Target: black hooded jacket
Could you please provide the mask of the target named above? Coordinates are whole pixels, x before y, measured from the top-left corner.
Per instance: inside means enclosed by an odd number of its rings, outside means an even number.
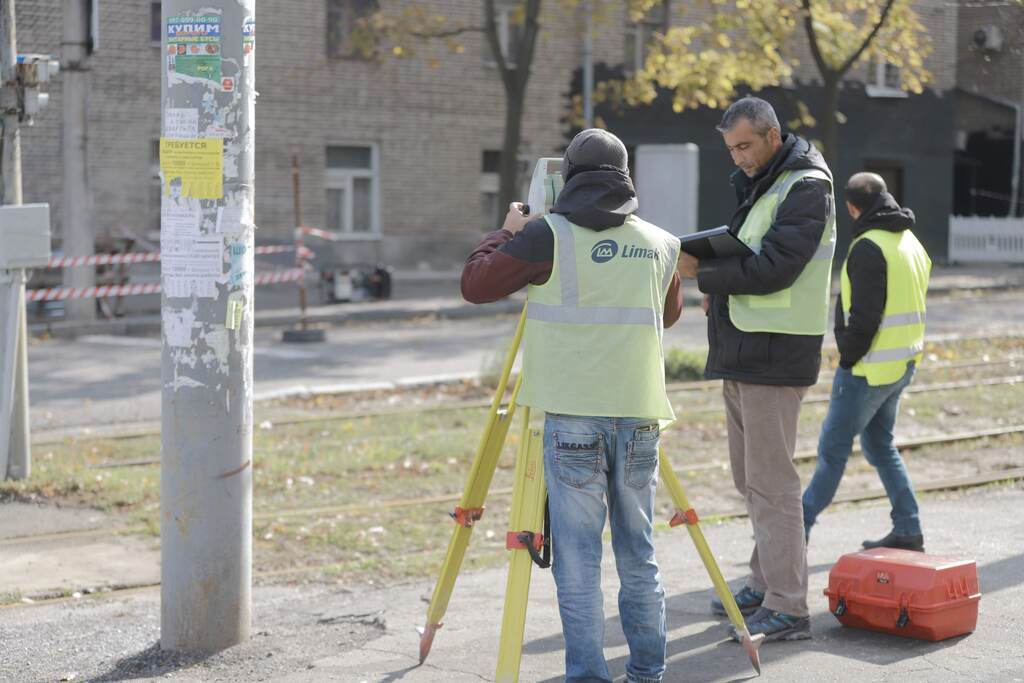
[[[728,296],[735,294],[764,295],[785,289],[794,283],[817,250],[830,213],[833,209],[831,192],[827,182],[815,179],[805,179],[796,183],[777,209],[775,221],[763,238],[760,254],[700,261],[698,275],[698,288],[710,297],[708,316],[709,355],[704,375],[710,379],[727,379],[750,383],[789,386],[810,386],[816,383],[819,370],[823,335],[798,335],[740,331],[729,319]],[[782,172],[817,168],[831,175],[823,157],[810,143],[792,134],[785,134],[781,148],[762,171],[750,179],[739,169],[730,178],[739,203],[729,222],[730,231],[737,234],[755,202],[763,196]]]
[[[881,250],[873,241],[863,239],[853,245],[847,256],[846,267],[851,286],[851,307],[848,321],[844,319],[841,296],[836,299],[834,331],[842,367],[849,369],[867,353],[881,323],[887,299],[887,262]],[[912,229],[915,223],[914,213],[909,209],[900,207],[890,193],[882,193],[873,206],[859,216],[852,228],[853,240],[869,230],[876,229],[897,233]]]
[[[461,290],[464,298],[471,303],[485,303],[498,300],[530,284],[541,285],[550,277],[554,255],[554,238],[550,227],[542,217],[531,221],[515,235],[503,229],[488,233],[467,259],[461,277]],[[551,211],[563,215],[574,224],[597,232],[620,226],[637,207],[636,194],[629,176],[616,169],[602,168],[576,172],[568,179]],[[681,313],[683,302],[679,275],[675,272],[666,295],[663,317],[664,327],[669,327],[677,321]]]

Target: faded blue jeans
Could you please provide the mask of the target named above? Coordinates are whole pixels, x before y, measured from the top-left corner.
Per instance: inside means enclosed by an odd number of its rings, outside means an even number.
[[[864,377],[853,375],[850,370],[839,367],[835,373],[829,407],[819,440],[817,464],[812,480],[803,495],[804,529],[809,530],[819,515],[832,500],[841,480],[855,437],[859,434],[863,452],[868,462],[876,468],[892,506],[891,517],[896,535],[907,536],[922,534],[915,494],[903,461],[894,444],[894,430],[901,393],[914,377],[915,365],[911,362],[902,378],[891,384],[871,387]]]
[[[612,546],[620,582],[618,605],[622,628],[631,653],[626,668],[628,682],[659,683],[665,670],[666,632],[664,590],[654,552],[652,533],[653,509],[657,477],[659,428],[656,421],[645,419],[571,416],[547,414],[544,432],[545,477],[548,490],[553,550],[553,571],[566,646],[565,662],[567,682],[612,681],[603,652],[605,626],[601,585],[602,535],[606,517],[610,518]]]

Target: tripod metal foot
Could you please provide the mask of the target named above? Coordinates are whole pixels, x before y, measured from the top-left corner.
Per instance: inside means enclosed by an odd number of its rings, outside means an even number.
[[[421,635],[419,651],[419,664],[423,664],[429,653],[433,643],[434,637],[437,631],[442,625],[441,623],[428,623],[420,631]]]

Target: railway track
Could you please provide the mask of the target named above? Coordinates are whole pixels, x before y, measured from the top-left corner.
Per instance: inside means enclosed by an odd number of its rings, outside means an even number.
[[[323,415],[298,415],[275,418],[273,425],[292,425],[316,422],[333,422],[388,417],[399,417],[412,414],[456,412],[460,410],[487,409],[491,399],[472,399],[432,405],[408,406],[351,411],[344,411]],[[140,438],[160,435],[159,424],[146,424],[108,434],[92,434],[73,436],[62,434],[42,434],[33,438],[32,445],[39,446],[60,443],[69,438],[80,440],[104,439],[117,440]],[[925,364],[918,370],[918,375],[939,371],[1024,364],[1024,356],[1014,355],[1007,358],[991,359],[984,356],[957,361],[932,361]],[[719,379],[668,383],[666,388],[670,395],[687,392],[705,392],[722,386]],[[825,370],[820,376],[819,385],[824,385],[831,381],[833,373]],[[910,389],[918,385],[911,385]]]
[[[0,548],[64,540],[73,540],[118,535],[147,534],[151,528],[142,524],[122,527],[91,529],[0,538]],[[1006,427],[945,435],[934,435],[899,441],[895,444],[902,451],[989,438],[995,438],[1024,433],[1024,424]],[[319,505],[302,507],[253,511],[254,522],[283,518],[329,516],[366,512],[367,507],[364,503],[344,505]],[[373,507],[380,509],[392,509],[411,508],[446,503],[455,503],[460,500],[461,492],[422,497],[377,501]],[[725,459],[705,462],[688,464],[679,468],[688,472],[713,471],[728,466]],[[816,452],[812,450],[796,452],[794,459],[799,462],[816,459]],[[512,495],[512,488],[492,488],[488,494],[489,498]],[[859,445],[853,451],[859,452]]]
[[[461,428],[449,429],[432,429],[422,430],[416,434],[388,434],[344,440],[343,446],[363,446],[369,444],[382,444],[393,442],[412,444],[448,436],[459,436],[479,431],[479,426],[474,425]],[[904,394],[914,394],[944,391],[955,391],[985,386],[1003,386],[1024,383],[1024,374],[928,384],[912,384],[904,390]],[[150,466],[159,464],[159,458],[143,458],[123,461],[108,461],[89,466],[95,469],[108,469],[126,467]],[[329,423],[357,418],[346,416],[320,416],[313,418],[282,419],[273,424],[286,426],[319,422]],[[724,411],[724,406],[719,404],[710,406],[686,408],[676,407],[681,419],[690,416],[720,413]],[[827,403],[830,399],[829,393],[822,392],[806,396],[802,403],[808,405]],[[714,380],[706,384],[720,387],[720,381]],[[119,438],[137,438],[138,435],[118,437]],[[469,407],[482,407],[475,404]],[[382,416],[374,414],[372,418]]]
[[[998,483],[1024,480],[1024,467],[962,477],[928,481],[914,485],[917,492],[930,492],[971,488]],[[33,599],[29,602],[14,602],[0,605],[0,610],[25,609],[39,606],[78,601],[84,599],[100,599],[110,597],[120,597],[155,590],[161,585],[157,582],[113,587],[109,589],[84,595],[65,595]],[[341,563],[325,563],[253,572],[255,580],[267,580],[289,576],[298,576],[343,569],[348,565]],[[873,489],[868,491],[836,497],[834,503],[851,503],[886,498],[885,489]],[[728,510],[701,513],[704,523],[741,518],[747,515],[745,510],[737,508]],[[440,496],[430,500],[441,502],[458,500],[458,496]],[[512,494],[510,490],[491,491],[490,497]],[[0,540],[0,547],[12,544],[10,539]],[[411,553],[406,556],[423,555],[434,550]]]

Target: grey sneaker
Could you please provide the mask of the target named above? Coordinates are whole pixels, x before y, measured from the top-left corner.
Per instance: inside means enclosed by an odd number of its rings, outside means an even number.
[[[765,637],[764,642],[777,641],[790,641],[810,639],[811,635],[809,617],[798,617],[776,612],[761,606],[753,615],[746,619],[747,628],[752,637],[762,633]],[[739,643],[740,637],[734,626],[729,625],[729,636]]]
[[[733,596],[742,615],[746,616],[752,614],[760,607],[764,599],[764,593],[759,592],[745,586]],[[714,615],[725,616],[727,615],[723,602],[716,596],[711,601],[711,609]]]

